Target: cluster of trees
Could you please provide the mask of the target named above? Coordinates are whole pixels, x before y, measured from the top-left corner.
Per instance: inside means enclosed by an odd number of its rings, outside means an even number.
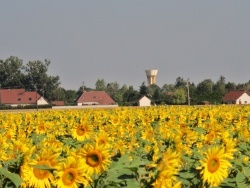
[[[206,101],[210,102],[212,104],[218,104],[222,103],[222,98],[228,91],[235,90],[243,90],[250,91],[250,80],[246,83],[240,84],[236,84],[232,82],[226,82],[225,77],[221,76],[215,83],[210,79],[206,79],[196,85],[180,77],[177,78],[175,84],[165,84],[161,87],[155,84],[148,86],[147,87],[143,81],[138,91],[134,87],[125,85],[121,86],[116,82],[106,83],[104,79],[99,79],[96,81],[95,88],[89,88],[85,86],[80,86],[78,90],[67,90],[59,86],[61,85],[59,76],[54,76],[48,75],[48,70],[51,63],[47,58],[43,61],[30,61],[24,65],[23,61],[19,57],[11,56],[5,60],[0,60],[0,88],[8,88],[12,89],[17,88],[24,88],[27,90],[37,90],[39,94],[45,97],[48,101],[63,100],[66,105],[74,105],[76,101],[83,91],[97,90],[98,91],[106,91],[119,105],[126,106],[136,105],[139,98],[145,95],[151,99],[153,104],[188,104],[189,101],[191,105],[200,104]],[[187,97],[189,92],[189,98]]]

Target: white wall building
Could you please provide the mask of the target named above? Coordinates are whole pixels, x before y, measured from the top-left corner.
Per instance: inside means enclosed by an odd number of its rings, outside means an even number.
[[[138,106],[151,106],[151,101],[148,97],[145,96],[141,97],[138,101]]]

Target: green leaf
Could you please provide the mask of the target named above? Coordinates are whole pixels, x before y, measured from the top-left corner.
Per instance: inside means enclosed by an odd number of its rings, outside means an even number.
[[[52,171],[56,169],[54,168],[52,168],[46,165],[30,165],[34,168],[36,168],[41,170],[45,170]]]
[[[19,175],[12,173],[11,173],[6,169],[2,167],[0,169],[0,173],[9,179],[14,183],[16,187],[19,187],[21,185],[22,181],[22,180]]]

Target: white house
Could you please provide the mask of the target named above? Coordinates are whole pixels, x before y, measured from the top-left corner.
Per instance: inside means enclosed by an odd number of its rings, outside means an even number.
[[[250,104],[250,96],[248,92],[244,91],[231,91],[227,93],[222,99],[223,103],[230,104]]]
[[[138,100],[138,106],[150,106],[151,105],[151,101],[148,97],[144,96],[142,97]]]

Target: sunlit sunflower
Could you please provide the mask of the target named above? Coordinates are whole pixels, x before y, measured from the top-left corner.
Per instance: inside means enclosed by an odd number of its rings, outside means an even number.
[[[21,169],[21,176],[24,182],[27,186],[36,188],[44,187],[48,188],[51,187],[51,183],[54,179],[53,173],[49,170],[44,170],[37,167],[38,166],[42,166],[48,168],[54,169],[58,168],[58,158],[59,154],[52,151],[48,149],[47,149],[45,150],[44,150],[40,153],[36,155],[33,159],[27,160]]]
[[[92,125],[88,124],[79,124],[75,125],[72,129],[72,134],[73,138],[76,138],[77,140],[82,141],[90,138],[90,134],[92,133]]]
[[[103,132],[98,133],[95,138],[96,143],[97,145],[110,148],[111,147],[110,143],[114,140],[113,139],[107,132],[101,131]]]
[[[84,187],[88,186],[91,181],[91,178],[86,173],[86,169],[87,169],[84,159],[72,157],[68,157],[66,161],[67,162],[62,162],[58,171],[56,175],[56,180],[54,181],[54,185],[58,188],[77,188],[81,185],[84,185]]]
[[[53,126],[52,125],[52,124],[53,123],[49,122],[40,121],[40,123],[39,121],[35,127],[35,132],[38,134],[44,134],[48,131],[49,127]]]
[[[99,174],[106,170],[110,162],[110,158],[109,160],[110,155],[108,149],[102,146],[100,146],[96,144],[94,146],[90,144],[87,144],[83,147],[85,148],[80,149],[79,154],[80,156],[84,158],[85,162],[87,165],[88,166],[87,171],[90,174]]]
[[[230,162],[228,160],[233,158],[232,154],[228,153],[225,153],[225,149],[218,146],[214,146],[213,148],[208,148],[207,152],[205,154],[205,158],[201,160],[200,159],[201,166],[197,167],[197,169],[201,170],[200,174],[202,175],[203,181],[207,183],[211,186],[218,186],[228,175],[228,171],[231,166]]]

